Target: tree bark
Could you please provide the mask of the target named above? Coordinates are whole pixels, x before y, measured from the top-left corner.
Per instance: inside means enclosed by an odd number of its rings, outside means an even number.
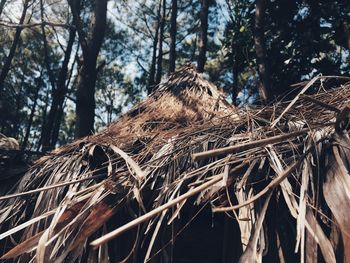
[[[83,24],[76,7],[78,6],[80,0],[70,0],[70,6],[73,14],[73,18],[79,37],[79,42],[82,49],[83,59],[82,64],[78,72],[76,99],[76,118],[75,137],[78,138],[92,134],[94,130],[95,102],[95,86],[97,75],[97,71],[96,67],[97,63],[97,58],[104,38],[106,25],[107,4],[108,0],[95,0],[94,2],[92,18],[91,19],[89,31],[91,32],[91,37],[87,37],[83,29]]]
[[[197,64],[197,69],[200,73],[204,72],[204,68],[206,61],[207,42],[208,24],[208,22],[209,0],[201,0],[200,21],[199,43],[199,52]]]
[[[255,29],[254,36],[255,48],[257,60],[259,79],[259,91],[261,99],[265,103],[268,101],[270,94],[269,95],[270,87],[268,72],[268,68],[266,60],[266,52],[264,32],[265,8],[265,0],[256,0],[255,19]]]
[[[177,25],[177,21],[176,23],[177,17],[177,0],[172,0],[171,15],[170,35],[170,42],[169,61],[169,73],[171,73],[175,71],[176,65],[176,45]]]
[[[161,7],[162,0],[159,0],[159,3],[157,15],[157,23],[155,32],[153,40],[153,44],[152,57],[150,69],[149,73],[149,77],[147,89],[149,95],[151,93],[154,87],[155,83],[155,79],[157,55],[158,36],[159,32],[160,25]]]
[[[20,37],[21,32],[23,28],[19,27],[16,30],[15,34],[10,50],[0,74],[0,92],[2,92],[4,86],[4,82],[9,71],[11,67],[12,61],[16,51],[16,49],[19,43]],[[23,5],[23,9],[19,22],[21,26],[24,22],[29,5],[29,0],[26,0]]]
[[[156,84],[159,84],[161,80],[162,72],[163,53],[163,48],[164,30],[165,23],[166,9],[166,0],[163,0],[162,9],[162,14],[160,22],[159,41],[158,54],[157,67],[156,80]]]

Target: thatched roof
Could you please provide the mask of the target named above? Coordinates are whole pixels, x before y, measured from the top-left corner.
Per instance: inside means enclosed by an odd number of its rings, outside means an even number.
[[[77,141],[56,150],[39,160],[24,177],[17,187],[17,195],[0,197],[0,241],[6,258],[27,262],[35,258],[37,262],[87,261],[92,262],[106,262],[120,257],[114,255],[119,244],[113,241],[125,238],[132,241],[127,259],[138,262],[156,258],[160,251],[175,242],[180,231],[171,234],[163,244],[157,242],[159,236],[179,220],[184,209],[198,211],[209,204],[214,213],[225,213],[239,225],[240,245],[244,252],[241,256],[240,262],[260,261],[266,253],[274,253],[280,261],[288,261],[287,256],[296,252],[301,261],[319,257],[329,262],[349,257],[350,246],[348,237],[350,216],[346,214],[350,201],[349,155],[348,116],[349,108],[344,107],[350,100],[348,84],[327,91],[323,89],[324,78],[315,78],[300,89],[299,95],[293,101],[281,102],[262,108],[239,111],[225,101],[223,93],[207,81],[189,65],[172,74],[153,94],[100,133]],[[305,95],[311,88],[315,91],[313,95]]]
[[[224,93],[213,84],[204,79],[202,75],[197,73],[195,67],[190,64],[183,67],[175,73],[170,75],[168,79],[157,87],[154,92],[143,101],[139,103],[114,123],[102,132],[87,138],[90,142],[94,141],[99,143],[104,142],[110,145],[111,139],[118,145],[130,142],[138,138],[139,139],[158,136],[170,136],[178,134],[178,131],[193,125],[201,125],[204,123],[218,123],[227,118],[235,120],[239,119],[237,109],[226,101]]]

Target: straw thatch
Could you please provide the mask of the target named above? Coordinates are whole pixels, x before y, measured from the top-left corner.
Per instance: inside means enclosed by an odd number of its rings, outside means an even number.
[[[124,258],[124,262],[141,262],[149,260],[168,262],[174,255],[166,249],[176,245],[177,238],[183,230],[175,226],[185,211],[194,210],[193,218],[209,205],[213,213],[224,213],[239,226],[240,243],[235,243],[241,262],[259,262],[264,258],[288,262],[297,258],[302,262],[314,262],[321,259],[327,262],[350,261],[349,226],[350,192],[349,118],[350,84],[328,90],[323,89],[325,77],[315,78],[302,87],[294,100],[286,102],[281,101],[267,107],[240,111],[226,102],[223,93],[207,81],[189,65],[172,74],[153,94],[100,133],[77,141],[58,149],[38,160],[20,182],[14,194],[0,198],[0,240],[4,258],[22,262],[114,262]],[[304,95],[312,89],[314,95]],[[184,226],[193,221],[192,216]]]

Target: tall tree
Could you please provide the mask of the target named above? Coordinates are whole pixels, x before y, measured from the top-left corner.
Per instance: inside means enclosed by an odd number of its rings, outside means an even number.
[[[170,21],[171,19],[170,32],[170,41],[169,60],[169,73],[171,73],[175,71],[176,65],[176,45],[177,25],[177,0],[172,0],[171,11],[171,16]]]
[[[68,66],[74,42],[76,32],[75,28],[70,28],[68,40],[63,61],[60,69],[58,75],[57,79],[54,80],[55,84],[52,91],[52,99],[47,121],[43,130],[42,141],[42,147],[43,151],[53,149],[58,139],[58,134],[63,114],[63,106],[66,94],[68,90],[66,83],[67,78],[68,74]]]
[[[350,20],[349,16],[350,6],[347,1],[341,1],[341,6],[344,7],[342,10],[338,10],[343,14],[339,15],[341,16],[340,20],[343,27],[343,31],[344,31],[346,45],[349,51],[350,49]]]
[[[9,71],[11,67],[12,61],[14,57],[16,50],[20,40],[20,36],[23,28],[20,26],[16,28],[16,30],[12,44],[8,55],[5,60],[5,62],[1,70],[0,75],[0,93],[3,89],[4,83]],[[25,20],[27,11],[29,7],[29,4],[30,0],[25,0],[23,6],[23,8],[21,16],[19,21],[19,25],[23,25],[23,24]]]
[[[159,40],[158,49],[157,70],[156,77],[156,84],[159,84],[161,80],[162,72],[163,53],[163,49],[164,33],[165,22],[166,10],[166,0],[163,0],[162,7],[162,13],[160,21],[160,25],[159,36],[158,42]]]
[[[51,83],[52,91],[52,98],[47,120],[43,128],[43,132],[41,140],[42,145],[42,149],[44,151],[53,149],[57,141],[58,137],[58,132],[60,125],[61,120],[63,113],[63,107],[65,96],[67,92],[66,82],[68,71],[68,66],[71,55],[72,49],[74,42],[76,31],[74,27],[70,27],[69,31],[69,35],[66,48],[64,58],[57,78],[51,68],[51,64],[46,33],[44,25],[44,9],[43,0],[40,0],[41,28],[43,39],[44,59],[49,81]]]
[[[78,72],[76,100],[76,125],[75,134],[76,138],[82,137],[91,134],[94,130],[95,104],[95,86],[97,75],[97,58],[104,38],[106,25],[107,4],[108,0],[95,0],[93,3],[93,9],[89,29],[89,33],[87,36],[83,27],[83,22],[80,17],[79,8],[80,0],[70,0],[69,2],[73,16],[73,20],[77,30],[79,38],[79,42],[82,50],[82,59],[81,66]]]
[[[255,28],[254,37],[256,56],[257,63],[258,67],[259,81],[259,91],[262,101],[267,102],[269,98],[270,82],[269,83],[268,67],[266,59],[266,52],[264,24],[265,16],[265,0],[256,0],[255,19]]]
[[[74,28],[70,28],[69,37],[67,45],[63,62],[60,70],[58,76],[55,95],[54,93],[53,95],[51,108],[56,109],[55,115],[53,118],[54,122],[52,128],[50,127],[48,128],[52,130],[51,134],[50,147],[53,148],[56,144],[58,140],[61,123],[64,111],[64,105],[65,97],[68,91],[68,85],[67,81],[68,75],[68,67],[69,61],[71,57],[72,50],[75,38],[76,31]]]
[[[33,102],[31,108],[29,117],[28,122],[24,136],[21,146],[21,149],[24,150],[26,149],[28,142],[33,122],[35,112],[38,101],[40,87],[43,83],[42,78],[42,76],[39,76],[35,81],[38,86],[35,90],[34,97],[32,98]]]
[[[197,64],[197,68],[198,72],[204,72],[204,68],[206,61],[206,56],[208,37],[208,18],[209,4],[209,0],[201,0],[200,21],[199,43],[199,52]]]
[[[348,1],[344,0],[340,0],[335,4],[331,6],[331,10],[328,6],[326,6],[327,10],[327,14],[330,15],[331,21],[333,25],[334,31],[334,38],[336,41],[336,43],[350,50],[350,19],[349,15],[350,11],[350,5]]]
[[[244,2],[237,0],[232,1],[226,0],[226,5],[229,13],[228,14],[230,19],[226,26],[224,44],[228,52],[225,61],[226,66],[223,66],[223,71],[220,71],[222,75],[226,73],[225,71],[227,66],[227,72],[228,73],[232,74],[232,78],[222,84],[222,86],[226,87],[228,92],[231,96],[233,105],[239,103],[237,100],[238,93],[243,89],[247,89],[249,87],[245,87],[245,80],[250,74],[251,68],[250,70],[249,62],[247,58],[254,57],[255,53],[253,48],[254,44],[252,37],[252,18],[251,11],[254,10],[254,5],[249,2]]]
[[[347,22],[343,22],[343,25],[345,36],[347,47],[350,51],[350,26]]]
[[[43,0],[40,0],[40,6],[41,26],[41,31],[43,40],[44,60],[46,69],[48,76],[48,78],[52,88],[52,90],[55,90],[56,88],[56,83],[54,74],[51,68],[51,64],[48,44],[45,27],[44,20],[44,7]]]
[[[156,24],[155,30],[153,38],[152,53],[151,65],[150,66],[148,81],[147,90],[149,95],[151,93],[154,87],[155,83],[156,66],[157,60],[157,49],[159,33],[160,25],[161,10],[162,0],[159,0],[159,4],[157,13]]]

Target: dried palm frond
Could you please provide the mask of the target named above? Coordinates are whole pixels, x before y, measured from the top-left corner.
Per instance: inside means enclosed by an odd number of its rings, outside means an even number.
[[[259,261],[273,254],[281,261],[286,261],[286,255],[296,252],[302,263],[315,255],[330,263],[340,258],[348,260],[349,234],[349,216],[340,210],[350,204],[349,161],[347,152],[350,146],[348,135],[347,115],[341,110],[350,100],[350,84],[327,90],[316,88],[327,79],[315,78],[305,86],[293,101],[279,101],[269,106],[240,110],[227,103],[222,92],[196,72],[192,66],[187,65],[173,74],[148,97],[100,133],[79,140],[57,149],[37,161],[20,182],[14,195],[3,196],[0,200],[0,242],[4,259],[26,262],[34,259],[38,262],[88,261],[93,262],[105,262],[123,259],[136,262],[152,260],[169,246],[173,246],[182,230],[177,231],[176,223],[181,221],[184,211],[193,210],[194,215],[185,226],[210,203],[213,213],[226,212],[239,225],[242,255],[241,261]],[[286,238],[285,229],[277,224],[294,225],[296,236]],[[273,209],[284,215],[280,218],[273,218]],[[311,95],[304,95],[311,87],[315,92]],[[342,241],[336,240],[336,233],[341,233]],[[292,251],[288,251],[287,244],[291,244]]]

